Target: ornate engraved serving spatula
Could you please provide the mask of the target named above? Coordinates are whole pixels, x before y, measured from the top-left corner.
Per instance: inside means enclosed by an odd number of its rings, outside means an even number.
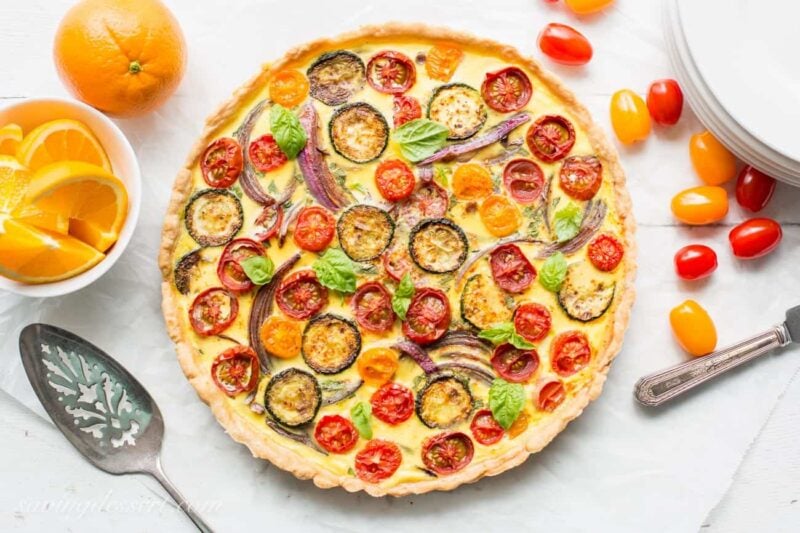
[[[20,334],[20,351],[24,367],[31,385],[45,409],[57,427],[81,454],[97,467],[112,474],[146,473],[158,481],[202,533],[212,531],[167,478],[161,465],[160,454],[164,431],[162,415],[150,395],[134,377],[110,356],[81,337],[59,328],[43,324],[30,324]]]

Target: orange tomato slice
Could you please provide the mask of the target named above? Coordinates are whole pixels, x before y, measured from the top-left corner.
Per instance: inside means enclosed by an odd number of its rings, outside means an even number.
[[[362,353],[357,360],[357,368],[360,375],[365,382],[371,385],[379,386],[391,380],[397,370],[399,361],[399,356],[394,350],[387,348],[373,348]]]
[[[309,83],[305,76],[298,71],[287,69],[279,72],[273,76],[269,83],[269,91],[270,99],[279,104],[285,107],[293,107],[303,102],[309,93]]]
[[[456,197],[462,200],[475,200],[484,198],[492,193],[493,185],[490,172],[482,166],[476,163],[468,163],[458,167],[454,173],[452,182],[453,192]]]
[[[298,322],[277,316],[270,316],[262,325],[260,329],[260,338],[265,348],[270,354],[280,358],[287,359],[295,357],[300,353],[302,338],[301,330]]]
[[[442,81],[449,81],[463,58],[464,54],[460,47],[448,43],[441,43],[436,45],[430,50],[426,56],[425,65],[426,72],[430,78]]]
[[[479,209],[480,217],[484,225],[491,234],[498,237],[504,237],[516,232],[521,223],[521,215],[518,209],[506,196],[492,195],[485,199]]]

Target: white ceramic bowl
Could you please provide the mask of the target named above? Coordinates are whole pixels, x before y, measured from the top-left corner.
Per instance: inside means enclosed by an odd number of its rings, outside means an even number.
[[[78,290],[94,282],[111,268],[123,253],[133,234],[139,215],[141,200],[141,176],[139,166],[133,150],[123,133],[109,118],[93,108],[78,101],[59,98],[29,98],[0,108],[0,126],[12,122],[20,125],[25,133],[45,122],[56,119],[74,119],[85,123],[98,139],[108,155],[115,175],[125,183],[128,196],[128,214],[117,241],[107,253],[105,258],[92,268],[74,277],[60,281],[42,284],[23,284],[0,276],[0,289],[31,297],[48,297],[64,295]]]

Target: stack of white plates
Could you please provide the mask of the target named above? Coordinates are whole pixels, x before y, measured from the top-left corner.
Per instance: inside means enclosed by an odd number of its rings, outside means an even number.
[[[665,0],[665,31],[670,57],[687,101],[703,124],[724,144],[741,159],[776,178],[800,187],[800,52],[800,3],[795,0]]]

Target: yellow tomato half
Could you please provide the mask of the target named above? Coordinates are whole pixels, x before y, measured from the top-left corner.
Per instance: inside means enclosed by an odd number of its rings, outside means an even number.
[[[670,311],[670,323],[676,340],[685,351],[694,356],[702,356],[713,352],[717,343],[717,335],[714,322],[704,308],[694,300],[687,300]]]

